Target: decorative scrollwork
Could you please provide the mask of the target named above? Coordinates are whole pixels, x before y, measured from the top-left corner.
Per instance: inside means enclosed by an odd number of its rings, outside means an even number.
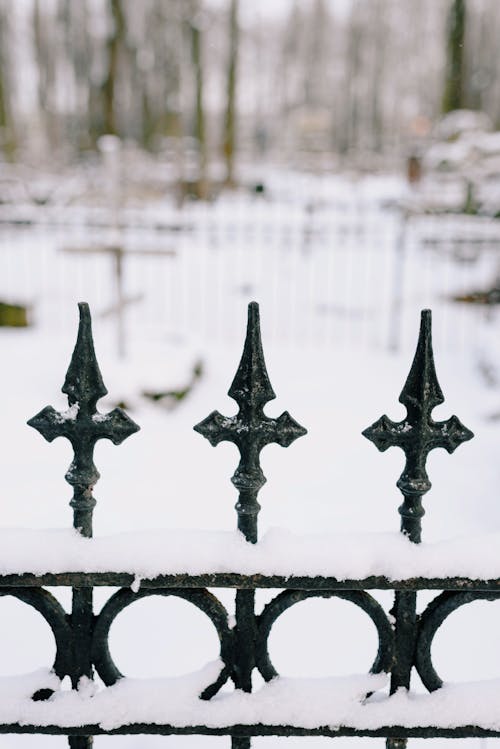
[[[228,624],[228,615],[226,609],[215,596],[205,589],[173,589],[167,588],[149,589],[145,588],[135,592],[128,588],[123,588],[115,593],[107,602],[97,618],[93,636],[92,649],[92,659],[99,675],[107,687],[112,685],[123,676],[113,661],[109,649],[109,632],[111,625],[118,614],[131,604],[141,599],[152,595],[173,596],[179,597],[193,604],[210,618],[217,632],[220,643],[220,657],[224,663],[224,667],[215,682],[205,688],[200,696],[203,699],[210,699],[223,685],[227,680],[231,672],[233,656],[233,636]]]
[[[56,656],[52,669],[60,679],[72,672],[72,631],[66,613],[61,605],[54,596],[43,588],[16,587],[0,588],[0,596],[10,595],[14,597],[38,611],[49,625],[53,633],[56,645]],[[52,690],[42,690],[34,695],[34,699],[44,699],[50,696]]]
[[[309,598],[316,597],[328,598],[335,597],[351,602],[359,607],[369,615],[377,630],[379,641],[378,651],[370,672],[377,673],[390,670],[393,656],[394,640],[392,627],[383,609],[377,601],[367,593],[362,591],[345,591],[339,590],[333,591],[288,590],[281,593],[265,606],[259,620],[256,653],[256,662],[258,669],[265,680],[269,681],[278,675],[270,659],[268,651],[268,638],[272,627],[279,616],[292,606]]]
[[[479,600],[494,601],[500,599],[500,594],[488,591],[461,591],[457,592],[447,591],[437,596],[427,607],[421,616],[419,626],[416,646],[415,661],[415,667],[425,687],[431,692],[440,688],[443,682],[437,673],[432,663],[431,650],[434,637],[438,629],[448,616],[461,606]]]

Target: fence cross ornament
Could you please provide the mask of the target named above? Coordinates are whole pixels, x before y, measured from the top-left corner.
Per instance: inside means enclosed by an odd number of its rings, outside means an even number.
[[[432,346],[431,323],[431,310],[422,310],[420,330],[416,352],[408,377],[398,400],[407,408],[407,416],[400,422],[394,422],[385,415],[361,433],[376,445],[381,452],[392,446],[400,447],[405,452],[406,464],[397,484],[405,499],[399,510],[402,517],[401,530],[409,536],[412,541],[419,542],[421,533],[420,520],[425,512],[421,504],[421,497],[432,487],[426,471],[426,460],[430,451],[439,447],[446,449],[450,454],[461,444],[475,435],[454,415],[445,421],[435,422],[431,415],[433,409],[445,400],[436,375]]]
[[[51,406],[47,406],[27,422],[50,443],[57,437],[65,437],[70,441],[74,451],[74,458],[65,476],[66,481],[73,486],[74,495],[70,503],[74,511],[74,527],[79,529],[83,536],[92,536],[92,512],[96,502],[92,494],[92,490],[100,475],[93,461],[93,453],[96,442],[101,439],[109,439],[117,446],[140,428],[121,408],[116,408],[106,414],[99,413],[96,407],[97,401],[107,393],[95,354],[92,335],[90,310],[86,303],[79,303],[80,319],[77,340],[62,390],[68,397],[69,408],[64,412],[58,412]]]
[[[251,302],[248,307],[248,321],[246,337],[242,357],[228,394],[238,404],[239,410],[235,416],[227,417],[215,411],[193,428],[208,439],[214,447],[222,441],[230,441],[236,445],[240,454],[240,462],[231,480],[239,492],[239,500],[236,506],[238,517],[238,528],[244,533],[248,540],[255,541],[257,536],[256,517],[260,509],[257,499],[258,492],[266,481],[260,465],[260,452],[267,444],[276,443],[286,448],[297,438],[306,434],[307,430],[300,425],[285,411],[276,419],[268,417],[263,413],[263,406],[276,397],[270,382],[265,363],[260,332],[259,309],[257,302]]]

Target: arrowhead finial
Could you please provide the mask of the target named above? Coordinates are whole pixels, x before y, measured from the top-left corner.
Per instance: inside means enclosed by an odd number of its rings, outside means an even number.
[[[247,332],[242,357],[228,394],[237,402],[239,409],[237,416],[226,417],[215,411],[193,428],[208,439],[213,446],[222,441],[230,441],[236,445],[240,453],[240,462],[231,480],[239,492],[239,499],[236,505],[238,516],[238,527],[249,541],[253,542],[257,541],[257,515],[260,509],[257,499],[258,492],[266,480],[260,465],[260,452],[266,445],[274,442],[286,447],[307,432],[286,411],[276,419],[269,418],[263,412],[264,405],[275,397],[266,368],[260,334],[259,310],[257,302],[251,302],[248,308],[248,319]]]
[[[93,461],[94,448],[97,440],[107,438],[117,445],[133,433],[139,430],[139,426],[119,407],[107,414],[97,412],[96,403],[106,392],[95,354],[92,335],[90,311],[87,303],[79,303],[80,319],[77,340],[62,390],[68,396],[69,406],[67,411],[60,413],[50,406],[46,407],[35,416],[29,420],[28,424],[40,432],[49,443],[57,437],[66,437],[71,443],[74,453],[74,458],[65,476],[66,480],[73,488],[73,497],[70,503],[74,511],[73,525],[85,536],[92,536],[92,513],[96,502],[92,494],[93,487],[99,478],[99,473]]]
[[[392,446],[400,447],[405,452],[406,464],[397,484],[404,497],[404,502],[399,508],[401,519],[401,529],[414,543],[419,543],[421,536],[421,519],[425,512],[421,502],[422,496],[432,487],[426,471],[426,462],[429,451],[441,447],[452,453],[461,443],[471,439],[475,435],[454,416],[445,421],[437,422],[432,419],[432,410],[438,405],[444,402],[444,397],[437,378],[432,347],[431,328],[431,310],[423,310],[421,314],[421,324],[417,348],[410,371],[400,396],[399,401],[407,408],[407,414],[403,421],[395,423],[385,415],[361,433],[374,444],[382,452]]]
[[[434,407],[444,402],[444,397],[436,375],[432,344],[432,314],[430,309],[423,309],[421,313],[420,331],[416,350],[410,371],[399,398],[399,402],[406,406],[409,410],[413,408],[422,409],[430,413]]]
[[[78,305],[79,311],[79,325],[77,339],[62,390],[68,397],[70,406],[78,401],[80,409],[85,408],[90,411],[94,411],[98,400],[108,392],[104,384],[95,353],[92,332],[91,318],[89,305],[81,301]]]
[[[251,302],[248,306],[248,317],[246,337],[240,363],[228,393],[228,395],[236,401],[240,407],[244,406],[257,409],[276,397],[270,382],[265,363],[261,339],[259,307],[256,302]]]

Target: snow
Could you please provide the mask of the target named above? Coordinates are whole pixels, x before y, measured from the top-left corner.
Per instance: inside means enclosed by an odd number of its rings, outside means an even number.
[[[496,253],[482,247],[470,262],[459,262],[447,248],[457,236],[499,236],[495,221],[428,217],[409,222],[398,321],[397,351],[387,350],[394,302],[399,215],[382,207],[385,200],[406,196],[401,183],[393,179],[264,175],[271,199],[227,198],[211,207],[192,205],[181,216],[165,205],[127,211],[125,241],[136,248],[164,240],[145,225],[173,221],[192,228],[175,236],[176,256],[166,262],[137,257],[126,259],[125,295],[145,294],[125,315],[128,355],[124,362],[115,357],[115,320],[99,316],[112,302],[112,268],[106,257],[65,255],[58,248],[90,240],[105,244],[106,236],[84,226],[85,213],[74,206],[74,224],[65,226],[62,208],[42,210],[46,228],[3,231],[0,282],[1,295],[34,303],[36,326],[25,331],[0,330],[3,434],[0,553],[0,573],[88,570],[129,571],[134,589],[159,572],[217,572],[350,576],[384,575],[393,580],[418,575],[499,579],[498,428],[498,386],[485,383],[484,370],[499,382],[498,312],[450,303],[450,295],[489,284],[496,271]],[[384,676],[331,677],[346,672],[366,673],[377,649],[367,616],[351,605],[331,599],[305,601],[279,619],[270,640],[273,662],[283,676],[250,695],[223,691],[207,705],[197,695],[221,668],[217,661],[191,673],[218,654],[218,639],[208,620],[188,603],[152,596],[118,616],[109,636],[113,656],[126,676],[159,676],[156,680],[129,678],[90,697],[88,684],[79,694],[62,689],[47,703],[32,703],[28,697],[40,685],[59,686],[47,669],[54,655],[49,631],[40,617],[9,597],[2,598],[1,673],[46,669],[1,685],[0,709],[26,722],[60,720],[123,721],[141,714],[181,722],[196,713],[200,721],[257,720],[372,725],[459,721],[489,725],[498,718],[498,604],[476,603],[457,611],[436,638],[432,652],[440,675],[456,682],[495,677],[480,684],[448,683],[433,696],[420,693],[418,679],[410,692],[387,697]],[[76,337],[77,301],[91,302],[96,352],[109,394],[98,406],[105,415],[121,401],[142,430],[119,447],[99,442],[94,460],[102,476],[95,489],[94,540],[79,539],[71,529],[70,490],[62,477],[73,455],[66,439],[48,444],[24,422],[48,403],[63,412],[68,404],[59,392]],[[215,408],[230,419],[237,406],[225,396],[241,356],[248,300],[260,301],[264,352],[277,400],[265,408],[270,417],[287,409],[309,432],[286,450],[272,444],[262,452],[262,467],[268,481],[260,493],[259,544],[250,547],[234,530],[236,493],[229,480],[239,460],[235,447],[224,443],[215,450],[191,428]],[[427,460],[433,488],[424,498],[423,543],[418,549],[398,534],[401,497],[395,485],[405,459],[397,448],[381,454],[359,433],[383,413],[397,422],[405,414],[397,399],[409,370],[418,331],[420,308],[432,307],[437,374],[447,401],[432,413],[437,421],[455,413],[477,436],[451,456],[438,449]],[[205,374],[177,408],[168,410],[143,398],[141,392],[183,387],[200,357]],[[153,747],[153,737],[119,737],[120,747]],[[233,621],[234,591],[216,590]],[[421,236],[438,236],[445,244],[436,249],[422,247]],[[95,591],[97,612],[113,591],[101,587]],[[185,747],[205,747],[208,737],[183,739]],[[3,737],[1,749],[21,746],[19,737]],[[375,593],[387,612],[391,606],[391,593]],[[258,592],[258,611],[276,592]],[[38,746],[47,747],[62,738],[36,737]],[[67,590],[52,589],[69,611]],[[180,737],[162,738],[162,745],[179,745]],[[311,216],[303,206],[313,198],[316,207]],[[336,739],[339,749],[352,746],[352,740]],[[112,739],[96,739],[97,746],[112,745]],[[474,629],[482,633],[473,643],[468,634]],[[364,705],[364,693],[380,690]],[[456,746],[478,747],[471,739]],[[58,217],[62,229],[48,226]],[[430,598],[419,596],[421,609]]]
[[[61,413],[59,412],[55,412],[55,418],[57,422],[62,423],[69,421],[75,421],[77,417],[79,409],[79,403],[75,401],[68,409]],[[99,414],[95,415],[99,417]]]
[[[452,728],[471,725],[498,731],[500,727],[498,704],[500,696],[500,680],[445,686],[431,694],[412,694],[403,689],[389,697],[379,691],[388,685],[385,673],[321,679],[296,679],[277,677],[250,695],[236,689],[233,693],[220,693],[208,701],[199,700],[199,695],[207,685],[215,681],[223,665],[221,661],[214,661],[201,670],[181,678],[146,680],[121,679],[112,687],[99,691],[85,679],[78,690],[58,691],[58,679],[51,673],[42,671],[12,680],[0,679],[0,722],[26,725],[71,727],[95,724],[106,731],[137,723],[145,723],[181,727],[203,725],[214,729],[239,725],[290,726],[308,729],[327,727],[334,729],[345,727],[372,730],[388,726]],[[46,702],[29,700],[30,693],[41,688],[55,689],[54,693]]]
[[[87,539],[71,529],[41,531],[9,528],[0,530],[0,575],[30,573],[35,575],[81,571],[88,573],[128,573],[135,577],[132,589],[137,592],[141,580],[154,578],[161,575],[234,573],[243,575],[329,577],[339,580],[362,579],[372,576],[386,577],[390,581],[407,580],[415,577],[440,578],[462,577],[478,580],[500,580],[500,533],[470,535],[431,543],[413,544],[400,533],[334,533],[298,534],[279,528],[270,529],[256,545],[247,543],[240,532],[172,529],[133,532]]]

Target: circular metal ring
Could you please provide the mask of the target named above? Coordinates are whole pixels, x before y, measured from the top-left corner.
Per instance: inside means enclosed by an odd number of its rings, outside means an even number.
[[[500,599],[500,593],[485,591],[458,592],[448,591],[442,593],[431,602],[420,617],[415,656],[415,665],[418,673],[425,687],[431,692],[441,687],[443,682],[437,673],[432,663],[431,650],[433,639],[438,629],[448,616],[461,606],[479,600],[493,601]]]
[[[376,627],[379,640],[379,644],[376,657],[370,671],[376,673],[390,670],[393,658],[394,642],[393,629],[382,607],[374,598],[364,591],[345,591],[341,590],[331,591],[289,590],[281,593],[269,603],[265,607],[259,619],[256,649],[256,666],[265,680],[269,681],[278,675],[270,659],[268,651],[268,639],[271,629],[277,618],[289,608],[298,603],[309,598],[316,597],[328,598],[335,597],[351,602],[367,613]]]
[[[60,679],[72,672],[72,634],[66,613],[60,603],[53,595],[43,588],[13,587],[0,589],[0,596],[10,595],[14,597],[38,611],[49,625],[54,636],[56,647],[56,655],[52,669]],[[38,699],[49,697],[53,690],[39,690],[43,697],[34,697]]]
[[[109,632],[111,625],[118,614],[131,604],[146,597],[154,595],[179,597],[193,604],[210,618],[217,632],[220,643],[220,657],[224,663],[224,667],[215,682],[204,689],[201,695],[201,699],[210,699],[222,686],[227,680],[231,671],[233,648],[233,636],[228,624],[228,615],[226,609],[215,596],[205,589],[178,589],[162,588],[152,589],[144,588],[135,593],[129,588],[123,588],[115,593],[107,602],[97,618],[94,630],[92,644],[92,660],[100,677],[107,686],[111,686],[123,676],[113,661],[109,649]]]

